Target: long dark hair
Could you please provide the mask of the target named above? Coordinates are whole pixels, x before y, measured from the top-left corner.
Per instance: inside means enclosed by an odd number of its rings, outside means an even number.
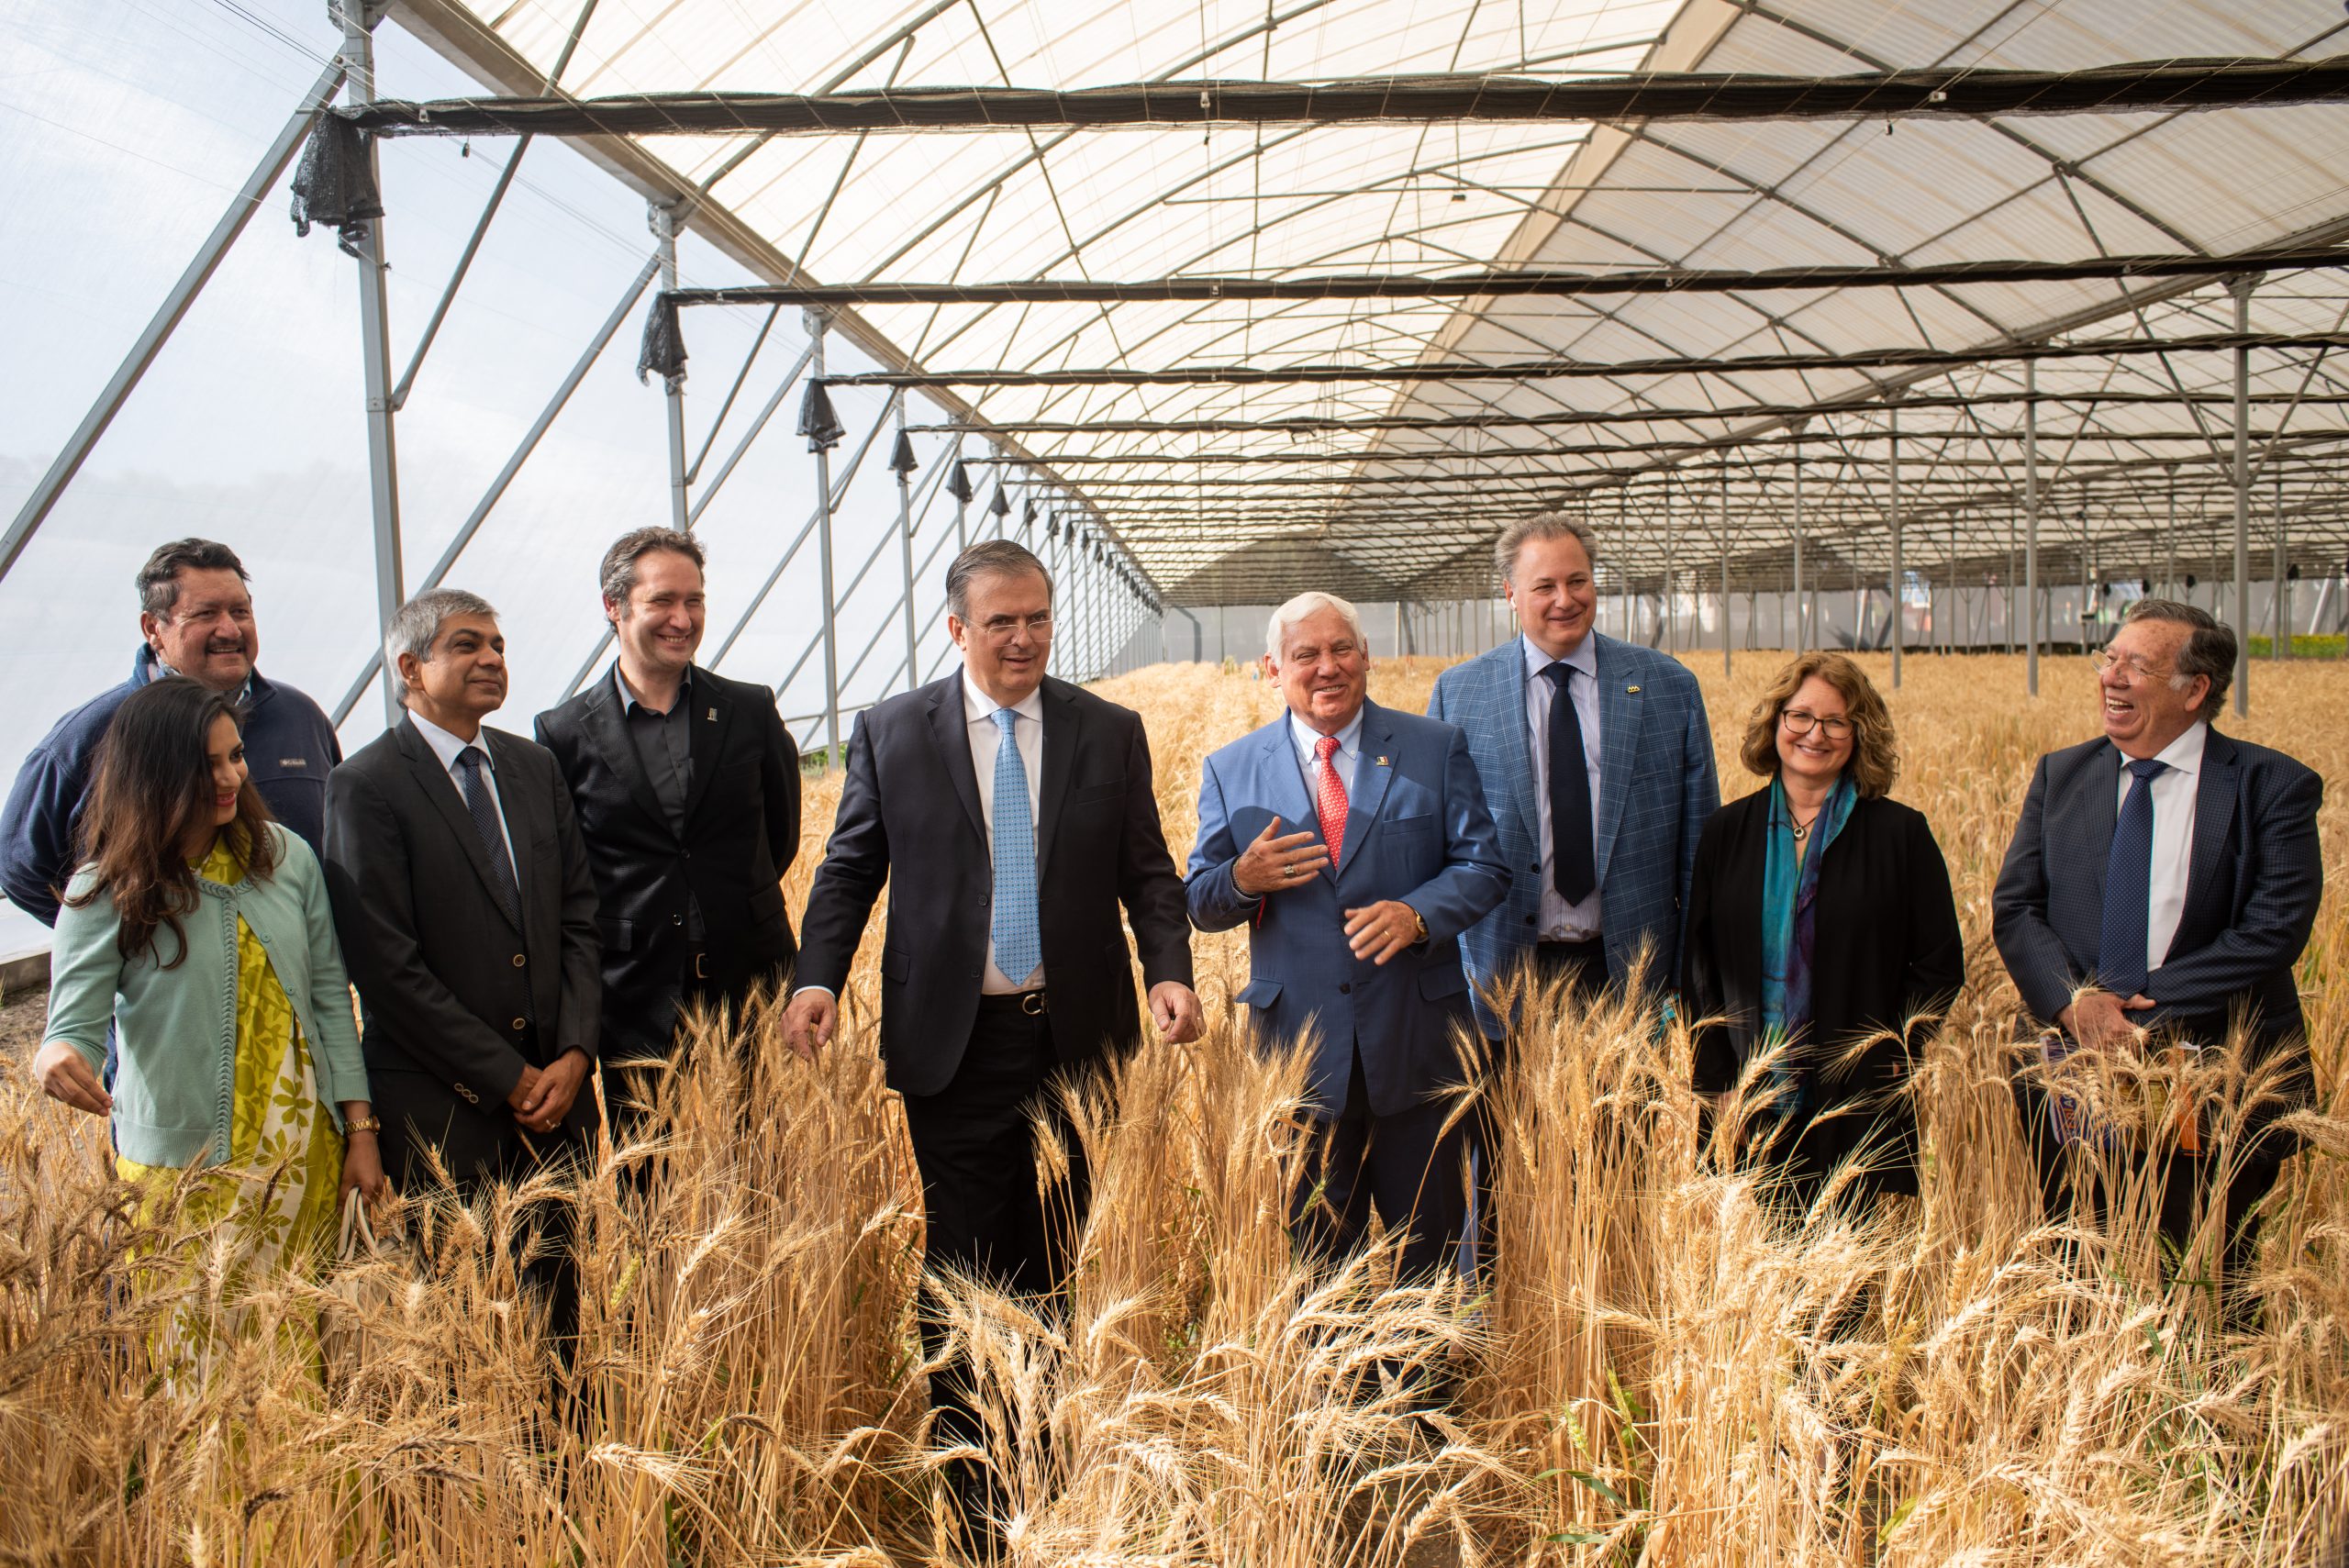
[[[192,829],[210,817],[213,792],[207,740],[217,720],[226,716],[242,728],[242,712],[226,697],[189,677],[173,676],[153,681],[130,695],[117,710],[98,751],[94,787],[82,813],[79,832],[82,862],[95,867],[95,885],[64,902],[79,908],[102,896],[111,897],[120,916],[117,946],[126,960],[153,951],[164,970],[174,967],[185,958],[186,945],[181,917],[195,911],[200,895],[184,851]],[[236,817],[221,829],[248,875],[265,880],[273,869],[274,851],[265,826],[271,816],[249,777],[239,794]],[[169,962],[160,962],[157,931],[168,927],[179,948]]]

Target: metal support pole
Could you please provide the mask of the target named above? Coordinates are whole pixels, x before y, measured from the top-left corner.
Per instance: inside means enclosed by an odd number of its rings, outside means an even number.
[[[2167,466],[2166,522],[2165,531],[2165,548],[2164,595],[2174,599],[2178,596],[2178,579],[2176,562],[2176,464]]]
[[[1720,625],[1723,674],[1726,680],[1731,673],[1731,639],[1730,517],[1730,473],[1725,465],[1720,472]]]
[[[1805,618],[1804,586],[1804,566],[1805,526],[1801,447],[1798,439],[1792,452],[1793,504],[1793,542],[1792,589],[1796,624],[1796,649],[1798,653],[1809,651],[1810,628]]]
[[[1668,476],[1663,484],[1662,495],[1665,523],[1665,546],[1664,591],[1661,603],[1664,651],[1670,653],[1677,651],[1678,632],[1677,619],[1673,601],[1674,572],[1676,551],[1676,528],[1672,504],[1671,485]]]
[[[2034,698],[2039,695],[2040,636],[2041,632],[2037,543],[2038,539],[2039,504],[2036,382],[2036,361],[2025,364],[2026,397],[2024,407],[2025,440],[2025,519],[2024,581],[2027,695]]]
[[[314,83],[192,259],[67,442],[0,539],[0,579],[6,575],[259,206],[296,155],[317,113],[341,86],[347,68],[340,56]]]
[[[914,595],[915,581],[911,541],[913,529],[910,470],[899,469],[896,473],[899,500],[898,533],[901,557],[907,688],[909,692],[920,684]],[[898,437],[904,439],[906,393],[900,388],[895,397]]]
[[[664,391],[669,460],[672,527],[683,532],[689,525],[683,377],[666,377]],[[655,237],[662,290],[674,291],[678,282],[676,236],[682,222],[677,206],[655,202],[648,206],[648,224]]]
[[[1898,407],[1897,403],[1887,407],[1889,442],[1890,560],[1889,563],[1891,684],[1897,691],[1902,683],[1905,634],[1905,577],[1903,566],[1903,528]]]
[[[1394,625],[1395,656],[1402,657],[1405,648],[1405,606],[1403,598],[1399,591],[1395,605]]]
[[[366,225],[365,236],[356,241],[374,568],[379,625],[387,625],[405,598],[391,357],[384,260],[385,218],[378,217]],[[341,59],[349,82],[348,100],[356,107],[376,99],[371,30],[382,13],[364,0],[340,0],[336,11],[345,30]],[[383,695],[387,724],[397,722],[401,709],[400,682],[395,669],[383,669]],[[372,166],[378,162],[377,144],[371,139],[366,151]]]
[[[2273,560],[2272,563],[2273,593],[2276,609],[2270,655],[2276,662],[2289,659],[2294,618],[2291,604],[2282,472],[2279,462],[2274,478]]]
[[[828,449],[816,450],[818,517],[817,520],[819,573],[821,645],[826,689],[825,713],[827,749],[824,766],[828,772],[840,764],[840,697],[838,675],[832,526],[833,508]],[[812,377],[820,382],[825,373],[824,337],[828,323],[822,312],[809,311],[803,317],[813,346]]]
[[[2250,663],[2250,625],[2248,581],[2249,432],[2248,348],[2239,346],[2234,352],[2234,525],[2233,537],[2234,617],[2239,639],[2233,696],[2234,712],[2240,717],[2247,715]],[[2237,334],[2247,333],[2252,294],[2259,280],[2255,273],[2234,278],[2229,284],[2235,301],[2235,328]]]

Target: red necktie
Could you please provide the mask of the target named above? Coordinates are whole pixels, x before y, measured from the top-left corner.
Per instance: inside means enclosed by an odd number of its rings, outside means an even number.
[[[1316,806],[1321,830],[1333,871],[1338,865],[1342,846],[1348,810],[1348,799],[1344,785],[1336,772],[1333,763],[1339,742],[1335,737],[1323,737],[1317,741],[1316,753],[1319,767]]]

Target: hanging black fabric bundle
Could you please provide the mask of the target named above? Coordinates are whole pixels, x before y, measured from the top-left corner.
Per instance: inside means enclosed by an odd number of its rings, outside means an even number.
[[[956,459],[946,483],[948,493],[959,503],[967,504],[975,495],[964,460]]]
[[[368,237],[368,221],[384,215],[367,133],[339,115],[322,114],[316,119],[292,183],[293,199],[291,213],[298,236],[306,236],[314,223],[336,227],[340,249],[355,257],[358,244]]]
[[[687,354],[682,339],[681,321],[675,301],[666,294],[656,294],[646,319],[637,368],[640,383],[646,383],[651,373],[658,373],[671,385],[683,382],[686,372]]]
[[[918,465],[910,437],[901,428],[896,434],[888,464],[890,471],[900,475],[909,475],[918,470]]]
[[[823,382],[810,381],[800,408],[796,433],[807,439],[809,452],[822,452],[836,447],[844,437],[845,428],[839,420]]]

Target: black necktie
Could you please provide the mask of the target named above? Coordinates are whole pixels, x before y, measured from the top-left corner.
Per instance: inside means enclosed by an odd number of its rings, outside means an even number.
[[[462,783],[462,795],[493,871],[493,884],[508,919],[520,929],[518,880],[499,820],[497,807],[482,773],[487,760],[480,748],[468,745],[458,754],[457,762]]]
[[[1553,880],[1556,892],[1570,904],[1581,904],[1597,886],[1592,803],[1586,769],[1587,762],[1578,715],[1570,695],[1572,667],[1561,660],[1549,665],[1541,673],[1553,683],[1548,734],[1547,790],[1553,847]]]
[[[2132,778],[2118,816],[2110,841],[2104,891],[2098,969],[2099,981],[2113,994],[2124,999],[2141,993],[2147,983],[2154,815],[2151,784],[2168,766],[2156,759],[2128,762]]]

